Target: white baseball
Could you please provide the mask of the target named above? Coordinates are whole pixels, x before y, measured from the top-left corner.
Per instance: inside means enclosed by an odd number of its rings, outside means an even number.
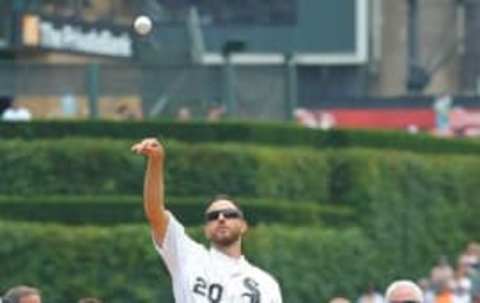
[[[152,23],[151,19],[147,16],[142,15],[137,17],[134,22],[134,28],[137,33],[141,35],[145,35],[149,33],[151,31],[152,27]]]

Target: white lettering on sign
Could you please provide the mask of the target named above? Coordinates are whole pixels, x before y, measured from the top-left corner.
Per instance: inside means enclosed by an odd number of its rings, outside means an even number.
[[[133,52],[133,43],[129,34],[125,32],[119,35],[114,35],[110,30],[105,28],[101,29],[93,29],[84,30],[79,26],[66,24],[57,29],[51,21],[42,20],[40,24],[40,46],[53,49],[75,51],[110,56],[131,57]]]

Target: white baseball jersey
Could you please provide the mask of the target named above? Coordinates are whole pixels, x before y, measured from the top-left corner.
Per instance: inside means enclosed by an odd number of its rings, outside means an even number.
[[[173,215],[169,213],[169,221],[162,247],[154,241],[156,249],[162,257],[172,278],[173,290],[176,303],[281,303],[282,301],[279,285],[269,274],[249,263],[243,256],[238,259],[229,256],[212,247],[208,250],[202,245],[192,240],[185,232],[184,228]]]

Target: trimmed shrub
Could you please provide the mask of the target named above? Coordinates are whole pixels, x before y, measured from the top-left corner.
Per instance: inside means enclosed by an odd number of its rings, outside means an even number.
[[[162,262],[152,246],[148,229],[144,226],[120,226],[113,228],[99,228],[89,227],[75,228],[58,225],[51,225],[0,223],[0,237],[2,241],[0,248],[0,266],[2,273],[0,280],[3,290],[17,284],[28,284],[37,286],[44,291],[44,301],[53,303],[74,302],[84,295],[98,296],[107,302],[151,302],[160,301],[173,302],[169,279]],[[254,263],[272,273],[280,281],[285,302],[299,303],[308,302],[325,302],[336,293],[345,293],[353,297],[373,270],[378,270],[372,262],[373,251],[369,241],[358,230],[334,231],[324,231],[314,228],[297,228],[277,226],[260,226],[251,230],[247,236],[245,249],[247,257]],[[193,234],[196,239],[202,238],[200,229],[194,229]]]
[[[277,198],[290,200],[325,201],[327,194],[328,167],[323,155],[309,149],[279,149],[223,144],[189,145],[167,141],[166,196],[208,196],[223,192],[236,196]],[[131,142],[105,139],[66,139],[62,140],[38,140],[31,142],[16,140],[3,141],[0,147],[0,169],[1,173],[0,193],[6,195],[38,195],[61,194],[84,195],[100,194],[105,195],[133,195],[141,193],[145,166],[144,159],[130,152]]]
[[[193,143],[215,142],[219,143],[230,142],[253,144],[281,146],[305,146],[319,148],[360,147],[382,149],[393,149],[426,153],[461,153],[476,154],[480,153],[480,143],[472,140],[456,139],[455,140],[435,138],[428,135],[418,134],[413,136],[404,132],[371,130],[345,130],[341,129],[326,131],[305,128],[290,124],[280,123],[227,122],[217,123],[160,121],[124,122],[91,120],[84,121],[34,121],[27,123],[0,123],[0,138],[6,139],[17,138],[33,139],[46,138],[98,137],[119,138],[135,140],[148,136],[160,137]]]
[[[162,262],[152,246],[147,225],[128,225],[106,228],[0,222],[0,237],[2,241],[0,248],[0,267],[2,271],[0,278],[1,291],[16,284],[28,284],[40,287],[45,295],[45,301],[54,303],[73,302],[86,295],[97,296],[108,302],[146,302],[163,301],[172,302],[169,279]],[[393,280],[400,278],[418,278],[428,273],[444,241],[437,242],[441,237],[442,230],[435,230],[427,237],[428,243],[413,241],[407,246],[398,245],[399,235],[392,231],[390,237],[370,239],[359,229],[326,230],[316,227],[269,226],[260,225],[250,230],[245,241],[245,254],[253,263],[273,274],[280,282],[285,302],[299,303],[308,302],[326,302],[334,295],[342,294],[354,299],[371,280],[381,288]],[[199,227],[189,231],[194,238],[203,242],[202,232]],[[394,224],[383,225],[387,234]],[[458,252],[463,243],[458,243]],[[410,251],[404,255],[405,250]]]
[[[420,157],[411,155],[405,156],[402,162],[393,161],[385,162],[378,170],[379,177],[376,181],[376,186],[371,186],[371,199],[367,209],[364,224],[368,236],[375,242],[377,246],[385,251],[390,251],[395,260],[402,260],[391,265],[388,270],[393,271],[403,268],[414,271],[417,265],[431,261],[433,251],[435,260],[443,254],[451,257],[451,262],[456,263],[456,255],[467,241],[480,239],[479,226],[480,202],[473,197],[465,198],[464,193],[478,190],[478,184],[468,184],[469,178],[476,178],[476,182],[480,182],[479,171],[473,172],[474,168],[480,169],[478,161],[470,158],[465,158],[460,161],[442,157],[426,161]],[[467,173],[466,169],[472,173]]]
[[[413,183],[429,189],[429,193],[441,195],[447,202],[464,211],[470,221],[462,223],[463,228],[478,229],[479,225],[475,220],[479,216],[476,197],[480,196],[480,160],[473,156],[418,154],[388,150],[346,149],[317,151],[305,148],[291,148],[287,149],[246,146],[231,144],[185,144],[169,141],[167,147],[166,189],[167,197],[205,197],[224,192],[236,197],[260,197],[268,200],[307,201],[352,207],[361,215],[371,213],[371,203],[381,194],[385,203],[399,195],[404,199],[416,195],[414,186],[408,187],[399,185]],[[38,140],[31,142],[16,140],[6,140],[0,146],[0,194],[5,195],[140,195],[142,191],[145,162],[143,158],[132,154],[129,150],[130,142],[117,140],[66,139],[62,140]],[[382,193],[386,183],[392,188],[388,193]]]
[[[448,200],[455,201],[462,200],[475,202],[474,196],[480,194],[480,160],[475,156],[452,155],[426,155],[395,151],[382,151],[362,149],[352,149],[348,150],[336,150],[328,153],[327,160],[331,166],[330,168],[331,174],[329,178],[329,201],[339,201],[360,207],[372,199],[374,194],[381,192],[385,182],[392,182],[402,180],[402,182],[415,182],[421,186],[427,182],[429,187],[439,190]],[[411,189],[398,186],[395,191],[404,191]]]
[[[480,193],[480,160],[473,156],[425,155],[392,151],[379,152],[366,150],[344,150],[331,154],[331,162],[337,175],[332,176],[331,199],[355,208],[364,231],[377,247],[386,253],[378,257],[379,264],[389,264],[385,268],[385,273],[390,274],[406,269],[417,277],[425,274],[419,264],[433,264],[432,259],[436,260],[439,255],[445,254],[451,257],[452,264],[456,261],[455,256],[467,241],[480,239],[479,227],[480,203],[477,197]]]
[[[68,224],[86,224],[105,225],[146,222],[141,197],[127,196],[52,196],[36,197],[0,196],[0,218],[11,220],[16,220],[34,222],[44,222]],[[301,202],[291,203],[284,201],[241,199],[241,204],[249,223],[253,225],[260,223],[277,223],[297,225],[325,224],[338,227],[352,225],[356,222],[352,210],[346,207],[322,206],[315,203],[307,203]],[[181,217],[183,222],[188,225],[198,225],[203,224],[203,214],[207,205],[207,198],[195,198],[176,197],[168,199],[167,207],[174,213]]]

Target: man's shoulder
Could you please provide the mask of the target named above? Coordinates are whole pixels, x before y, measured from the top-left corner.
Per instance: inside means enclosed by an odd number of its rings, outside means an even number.
[[[164,242],[162,246],[166,246],[173,249],[183,249],[185,253],[198,252],[203,254],[207,254],[207,250],[205,246],[193,240],[186,232],[185,228],[182,223],[178,221],[176,217],[169,211],[167,209],[166,213],[169,218],[168,220]],[[162,247],[159,248],[162,250]]]

